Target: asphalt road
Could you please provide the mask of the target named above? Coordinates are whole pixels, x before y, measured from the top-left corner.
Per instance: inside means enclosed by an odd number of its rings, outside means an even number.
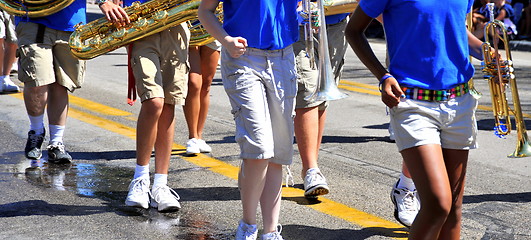
[[[25,159],[23,152],[29,125],[21,94],[1,94],[0,100],[0,239],[232,239],[241,213],[236,179],[239,149],[234,140],[234,125],[228,101],[218,73],[215,78],[211,92],[212,100],[204,137],[213,149],[212,154],[190,157],[183,154],[187,136],[186,124],[180,107],[176,112],[175,142],[168,183],[181,197],[182,210],[175,213],[159,213],[153,209],[141,210],[125,207],[123,203],[135,164],[135,129],[140,103],[130,106],[126,104],[126,55],[123,48],[89,61],[84,87],[71,94],[69,118],[64,141],[75,162],[68,166],[54,166],[46,163],[46,158],[36,161]],[[331,187],[331,193],[314,201],[303,199],[300,158],[297,152],[292,169],[296,185],[284,189],[280,222],[283,226],[282,235],[287,239],[386,239],[407,237],[407,230],[395,221],[389,193],[400,172],[401,160],[395,145],[388,140],[388,117],[384,106],[379,99],[376,81],[349,49],[342,82],[340,87],[349,97],[331,103],[321,149],[319,163]],[[506,158],[516,149],[517,135],[515,131],[505,139],[498,139],[492,132],[493,118],[490,108],[490,96],[487,84],[481,77],[479,62],[474,61],[477,67],[475,86],[483,95],[477,115],[478,119],[480,148],[470,153],[463,213],[462,239],[531,239],[531,158]],[[531,53],[514,51],[513,56],[521,102],[527,128],[531,128]],[[372,45],[383,61],[386,47],[381,40],[371,39]]]

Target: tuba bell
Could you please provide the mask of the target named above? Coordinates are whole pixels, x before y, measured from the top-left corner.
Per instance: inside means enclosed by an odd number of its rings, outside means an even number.
[[[69,42],[70,49],[73,55],[79,59],[88,60],[121,47],[141,38],[143,38],[178,25],[184,22],[197,19],[197,10],[200,4],[200,0],[152,0],[141,4],[135,1],[131,6],[124,8],[130,19],[131,23],[125,26],[121,27],[109,21],[104,17],[77,27],[70,37]]]
[[[19,0],[21,1],[13,0],[0,0],[0,8],[12,15],[19,16],[26,16],[31,18],[35,18],[47,16],[57,12],[65,8],[76,0]]]
[[[492,100],[492,108],[495,120],[495,125],[494,130],[496,135],[503,138],[510,133],[512,127],[511,123],[510,114],[514,114],[518,139],[516,150],[508,156],[513,158],[526,157],[531,155],[531,149],[522,113],[513,65],[507,32],[504,23],[494,19],[493,8],[494,10],[494,3],[488,3],[490,18],[484,29],[485,42],[482,47],[484,59],[482,63],[482,70],[484,74],[484,78],[488,81]],[[505,50],[505,60],[502,60],[498,47],[501,41]],[[511,109],[507,99],[507,90],[511,90],[512,96],[513,108]]]

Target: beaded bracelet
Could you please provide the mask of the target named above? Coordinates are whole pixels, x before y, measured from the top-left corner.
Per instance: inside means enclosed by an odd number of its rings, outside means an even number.
[[[381,86],[383,82],[387,79],[391,77],[394,77],[390,74],[386,74],[380,79],[378,88],[381,93],[382,91]]]

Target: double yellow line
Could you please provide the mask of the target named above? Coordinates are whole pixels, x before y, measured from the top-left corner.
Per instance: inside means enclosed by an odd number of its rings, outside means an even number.
[[[284,187],[282,195],[283,199],[289,199],[331,216],[344,220],[350,223],[391,238],[403,239],[407,238],[408,233],[406,228],[401,225],[381,218],[334,201],[321,196],[313,202],[305,199],[303,190],[291,187]],[[130,120],[134,118],[131,113],[117,109],[85,99],[70,95],[70,102],[69,117],[101,128],[135,140],[136,132],[135,128],[130,127],[114,121],[92,114],[93,113],[106,116],[119,116]],[[175,143],[173,143],[173,149],[179,149],[172,152],[178,154],[183,159],[198,166],[206,168],[213,172],[217,173],[232,179],[237,179],[239,168],[203,154],[199,154],[195,156],[191,157],[184,155],[185,147]],[[369,93],[356,88],[357,83],[348,82],[345,89],[352,91]],[[22,93],[10,95],[23,100]],[[364,86],[370,87],[370,85],[364,84],[360,84]],[[348,88],[352,85],[352,90]]]

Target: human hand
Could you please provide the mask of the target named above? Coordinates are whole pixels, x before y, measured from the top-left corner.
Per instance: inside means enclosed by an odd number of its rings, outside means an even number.
[[[393,76],[389,75],[385,75],[382,79],[380,83],[381,98],[383,103],[387,106],[387,107],[392,108],[396,106],[400,103],[400,99],[405,97],[405,96],[399,85],[397,81]],[[386,77],[386,76],[390,76],[391,77]]]
[[[229,53],[233,58],[237,58],[241,56],[245,53],[247,45],[247,41],[245,38],[241,37],[228,37],[224,40],[226,40],[226,43],[222,46],[226,48]]]
[[[130,20],[127,14],[124,9],[120,6],[121,2],[120,0],[114,0],[110,1],[105,1],[104,3],[100,4],[99,5],[100,9],[104,15],[105,15],[107,20],[116,24],[120,27],[130,24]]]

